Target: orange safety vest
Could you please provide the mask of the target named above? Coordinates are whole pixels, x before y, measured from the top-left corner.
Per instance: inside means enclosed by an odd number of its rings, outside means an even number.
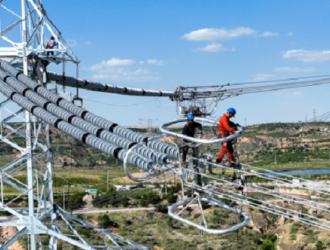
[[[51,45],[51,40],[49,40],[48,46],[50,49],[54,49],[53,48]]]
[[[229,133],[230,132],[235,133],[235,130],[229,126],[229,119],[226,114],[223,114],[223,115],[219,120],[218,130],[220,135],[228,135]]]

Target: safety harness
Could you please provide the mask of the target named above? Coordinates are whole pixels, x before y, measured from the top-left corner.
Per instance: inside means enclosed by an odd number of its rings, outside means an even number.
[[[53,49],[52,42],[52,40],[49,40],[48,44],[48,48]]]

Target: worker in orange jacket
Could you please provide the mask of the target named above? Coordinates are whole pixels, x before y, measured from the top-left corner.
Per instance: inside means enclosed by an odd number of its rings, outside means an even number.
[[[229,108],[226,114],[222,114],[224,115],[219,119],[219,123],[218,128],[220,138],[224,138],[229,136],[229,133],[238,133],[240,132],[234,130],[230,125],[230,118],[235,116],[236,112],[237,111],[233,108]],[[228,156],[230,165],[232,165],[235,161],[233,154],[233,149],[232,142],[230,141],[222,144],[222,150],[219,154],[217,158],[216,163],[221,163],[224,155],[228,152]]]

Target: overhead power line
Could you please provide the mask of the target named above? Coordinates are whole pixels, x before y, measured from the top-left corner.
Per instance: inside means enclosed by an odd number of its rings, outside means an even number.
[[[235,83],[229,83],[229,86],[235,86],[251,84],[263,83],[276,82],[289,81],[312,78],[327,77],[329,77],[330,75],[320,75],[318,76],[299,77],[292,78],[280,79],[274,80],[258,81],[249,82]]]

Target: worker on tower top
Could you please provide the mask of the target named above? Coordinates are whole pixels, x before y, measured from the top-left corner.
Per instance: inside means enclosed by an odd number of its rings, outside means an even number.
[[[233,108],[229,108],[225,114],[219,119],[219,123],[218,128],[220,138],[224,138],[229,136],[230,133],[239,133],[239,131],[235,131],[230,125],[230,118],[235,116],[236,112],[237,111]],[[232,142],[230,141],[222,144],[222,150],[219,154],[217,158],[216,163],[221,163],[224,155],[228,152],[228,156],[230,165],[233,166],[235,161],[233,154],[233,149]]]
[[[50,39],[47,44],[46,49],[53,49],[58,45],[53,35],[52,37],[51,35]],[[54,55],[54,52],[52,51],[48,51],[47,54],[47,56],[52,55]]]

